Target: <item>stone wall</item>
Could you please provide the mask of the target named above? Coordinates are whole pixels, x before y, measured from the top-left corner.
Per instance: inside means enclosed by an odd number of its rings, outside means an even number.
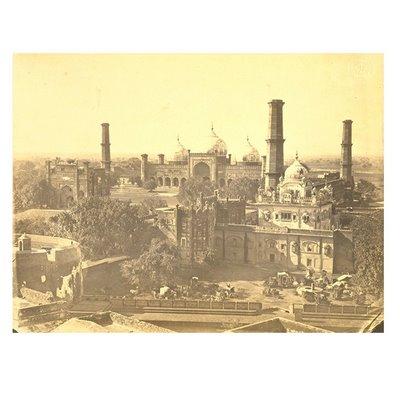
[[[79,293],[79,279],[76,277],[81,274],[80,270],[81,252],[79,244],[68,239],[37,235],[28,235],[32,243],[32,250],[20,251],[14,247],[14,281],[18,290],[22,287],[26,287],[41,292],[51,292],[54,296],[58,296],[63,298],[72,296]],[[74,284],[67,290],[67,281]]]

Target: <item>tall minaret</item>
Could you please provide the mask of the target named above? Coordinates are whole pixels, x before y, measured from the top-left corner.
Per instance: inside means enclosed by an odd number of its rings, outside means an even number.
[[[265,191],[271,188],[275,189],[279,181],[280,176],[284,173],[284,161],[283,146],[284,142],[283,135],[283,115],[282,111],[284,103],[282,100],[273,100],[267,104],[269,104],[269,130],[266,141],[267,143],[267,151],[265,169]]]
[[[102,150],[102,159],[101,164],[104,169],[108,174],[110,171],[111,165],[110,150],[109,129],[109,123],[102,123],[102,144],[101,142]]]
[[[343,133],[341,147],[341,165],[340,176],[345,182],[347,186],[353,186],[352,165],[352,120],[344,120],[343,123]]]

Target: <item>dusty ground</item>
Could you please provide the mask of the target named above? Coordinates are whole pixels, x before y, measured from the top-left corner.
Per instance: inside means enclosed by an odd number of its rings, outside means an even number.
[[[169,206],[174,206],[177,204],[177,200],[178,188],[162,189],[157,188],[154,192],[149,192],[143,188],[132,186],[125,186],[121,187],[111,188],[111,198],[127,201],[129,200],[139,204],[142,201],[146,198],[151,197],[159,198],[165,200]]]
[[[281,290],[281,299],[266,297],[263,293],[264,288],[263,283],[267,278],[279,270],[268,269],[260,267],[236,266],[225,266],[223,267],[217,267],[203,275],[202,279],[212,282],[218,283],[223,286],[229,284],[234,287],[237,294],[237,300],[251,301],[263,303],[264,308],[275,308],[289,310],[291,303],[304,303],[304,299],[297,295],[295,289],[285,289]]]

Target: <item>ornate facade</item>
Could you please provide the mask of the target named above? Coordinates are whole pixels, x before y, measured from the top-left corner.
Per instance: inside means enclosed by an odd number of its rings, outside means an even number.
[[[155,180],[158,186],[165,187],[178,187],[185,183],[188,178],[193,176],[206,180],[210,180],[216,183],[220,188],[230,183],[231,180],[243,177],[248,177],[260,183],[262,177],[261,173],[262,167],[261,159],[259,153],[250,143],[248,137],[246,141],[246,149],[241,162],[232,163],[231,154],[227,154],[227,148],[225,142],[220,138],[216,134],[212,126],[209,136],[207,135],[199,146],[199,150],[194,152],[186,149],[181,143],[178,136],[177,147],[172,160],[166,162],[164,154],[159,154],[157,163],[150,162],[147,154],[142,154],[141,175],[141,180],[146,181],[151,179]]]
[[[330,274],[339,274],[353,271],[353,252],[352,235],[350,231],[340,230],[333,228],[317,229],[310,225],[301,229],[280,217],[289,214],[286,208],[284,212],[278,212],[276,208],[273,213],[280,216],[273,223],[267,224],[262,220],[249,222],[246,218],[246,203],[244,199],[220,199],[215,196],[200,200],[198,204],[188,207],[165,208],[157,210],[158,217],[157,222],[163,231],[168,234],[179,246],[183,260],[188,264],[202,263],[211,249],[215,252],[216,259],[220,262],[225,262],[233,265],[273,267],[289,271],[313,269],[317,272],[324,270]],[[319,207],[318,213],[325,216],[325,226],[331,226],[332,220],[331,207]],[[314,211],[311,207],[310,214]]]
[[[173,161],[165,164],[164,155],[160,155],[158,164],[149,163],[146,154],[142,155],[142,179],[156,179],[159,186],[179,186],[192,176],[211,180],[222,187],[233,179],[245,176],[258,181],[264,180],[264,186],[260,188],[256,203],[246,203],[244,199],[219,199],[215,196],[200,201],[191,207],[166,208],[158,210],[158,224],[173,238],[180,248],[183,259],[190,264],[204,260],[208,251],[213,250],[219,261],[240,265],[274,266],[284,270],[313,269],[318,272],[323,270],[331,274],[339,274],[353,271],[353,247],[351,231],[339,230],[335,224],[333,203],[342,202],[346,193],[352,191],[351,146],[351,121],[344,120],[341,171],[327,173],[321,176],[314,176],[308,166],[301,162],[297,153],[293,162],[285,169],[283,161],[283,100],[272,100],[269,104],[269,129],[266,140],[267,155],[262,157],[247,139],[246,150],[241,163],[232,163],[224,141],[219,138],[212,129],[202,152],[193,153],[185,149],[178,140],[178,148]]]
[[[110,177],[109,177],[111,161],[110,154],[109,129],[109,123],[102,123],[102,159],[100,168],[92,167],[87,160],[81,164],[77,161],[72,159],[64,161],[58,158],[53,161],[46,161],[46,178],[50,187],[53,191],[53,202],[50,206],[56,208],[68,208],[73,202],[83,198],[95,196],[107,196],[110,192]]]

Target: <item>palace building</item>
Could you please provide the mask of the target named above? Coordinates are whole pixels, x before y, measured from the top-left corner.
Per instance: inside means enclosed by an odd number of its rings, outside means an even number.
[[[53,190],[52,203],[50,206],[54,208],[68,208],[72,202],[76,201],[82,198],[97,196],[106,196],[110,194],[110,178],[109,176],[111,168],[110,146],[109,135],[109,123],[102,123],[102,156],[101,167],[92,167],[88,161],[84,161],[81,165],[78,161],[71,159],[64,161],[58,158],[53,161],[46,161],[46,178],[50,188]]]
[[[211,250],[218,261],[245,266],[275,266],[287,271],[312,269],[318,272],[325,271],[331,275],[353,272],[353,243],[351,231],[339,229],[335,221],[333,204],[343,202],[351,195],[354,184],[352,174],[351,150],[352,142],[352,120],[343,121],[342,159],[340,172],[329,172],[321,176],[313,174],[309,167],[300,161],[298,154],[288,168],[284,167],[283,109],[284,101],[272,100],[269,104],[269,128],[266,140],[266,155],[262,157],[247,139],[246,152],[241,162],[233,164],[224,142],[212,129],[208,141],[208,146],[201,152],[192,153],[180,144],[174,160],[166,163],[163,155],[159,154],[159,164],[148,163],[147,154],[142,155],[142,179],[155,179],[160,186],[179,186],[192,176],[211,180],[220,187],[228,185],[232,179],[245,176],[265,184],[260,187],[256,202],[248,202],[244,199],[220,199],[217,194],[207,198],[202,197],[190,207],[163,208],[158,210],[157,224],[179,247],[184,261],[189,264],[204,262]]]

